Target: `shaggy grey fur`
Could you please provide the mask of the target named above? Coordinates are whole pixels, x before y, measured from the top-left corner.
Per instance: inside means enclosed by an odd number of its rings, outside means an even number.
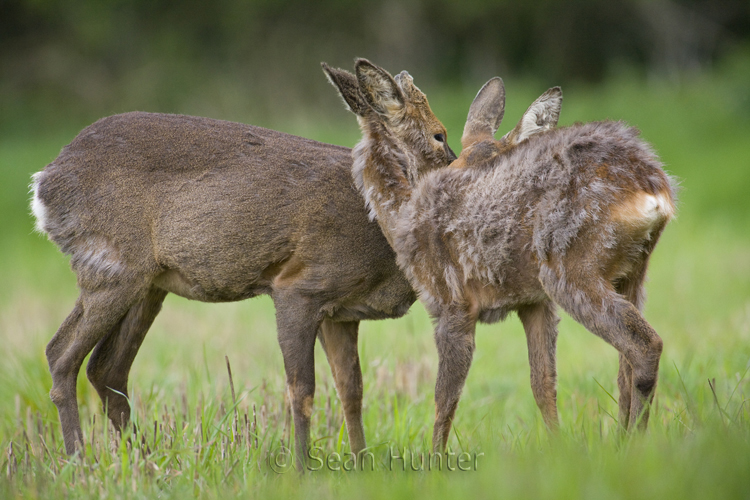
[[[464,283],[474,279],[486,284],[511,287],[519,271],[517,260],[519,255],[532,251],[534,260],[545,263],[553,255],[564,254],[585,229],[595,224],[600,234],[588,249],[595,255],[616,248],[621,237],[617,230],[619,222],[610,218],[610,210],[636,190],[656,194],[665,191],[671,194],[671,185],[650,147],[637,137],[637,131],[620,122],[600,122],[572,126],[536,135],[503,156],[493,159],[491,165],[478,164],[464,169],[445,168],[425,174],[415,188],[410,200],[401,207],[398,221],[391,231],[402,268],[443,269],[442,276],[435,276],[435,285],[422,291],[442,297],[440,302],[462,300],[461,291]],[[541,291],[533,288],[499,299],[491,308],[513,308]],[[445,251],[421,245],[419,241],[430,241],[457,256],[447,262],[441,258]]]

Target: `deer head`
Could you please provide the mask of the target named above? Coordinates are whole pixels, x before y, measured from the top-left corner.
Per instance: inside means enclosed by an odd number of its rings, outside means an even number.
[[[402,156],[401,160],[403,176],[413,186],[423,172],[448,164],[457,158],[448,145],[446,129],[433,113],[426,97],[414,84],[411,76],[404,70],[394,78],[385,70],[364,59],[356,59],[354,74],[322,64],[323,68],[331,83],[336,87],[348,108],[357,116],[363,132],[375,142],[391,145],[394,153]]]

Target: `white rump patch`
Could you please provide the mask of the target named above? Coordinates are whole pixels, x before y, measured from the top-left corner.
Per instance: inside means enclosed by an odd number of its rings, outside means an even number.
[[[631,223],[644,223],[649,226],[661,220],[668,220],[672,218],[674,214],[674,206],[669,197],[663,193],[658,193],[654,195],[644,192],[640,192],[635,195],[617,208],[615,212],[616,217],[623,221]]]
[[[673,209],[672,205],[662,193],[655,195],[647,194],[641,197],[641,204],[640,211],[644,218],[655,221],[665,218],[670,219],[673,214]]]
[[[46,234],[46,228],[47,210],[41,199],[39,198],[38,193],[40,178],[43,172],[41,171],[33,174],[32,179],[31,191],[33,194],[31,202],[31,210],[36,220],[35,225],[35,230],[40,233]]]

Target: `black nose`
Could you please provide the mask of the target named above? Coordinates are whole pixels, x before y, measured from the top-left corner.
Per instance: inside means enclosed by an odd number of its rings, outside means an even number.
[[[449,147],[447,143],[445,145],[445,150],[448,157],[449,162],[451,162],[457,159],[457,157],[450,147]]]

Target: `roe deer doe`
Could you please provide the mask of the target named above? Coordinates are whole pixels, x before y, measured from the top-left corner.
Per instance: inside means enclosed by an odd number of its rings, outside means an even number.
[[[370,103],[370,109],[355,110],[364,136],[354,150],[353,172],[363,196],[397,254],[397,260],[435,321],[439,366],[435,392],[436,410],[433,443],[435,451],[444,451],[455,412],[472,359],[476,321],[497,322],[516,310],[523,324],[528,344],[532,391],[547,426],[557,427],[555,352],[558,320],[555,303],[619,351],[619,420],[624,428],[645,427],[657,379],[662,340],[640,314],[644,299],[643,286],[648,260],[664,227],[675,212],[673,184],[648,144],[638,137],[638,131],[618,122],[598,122],[540,131],[526,138],[523,125],[499,142],[493,139],[503,113],[504,97],[499,80],[489,82],[472,103],[462,141],[464,149],[456,166],[436,169],[425,152],[436,133],[431,121],[419,120],[423,97],[404,72],[396,78],[366,60],[356,61],[357,87],[337,86],[345,100],[363,99]],[[544,113],[531,112],[527,121],[533,132],[535,117],[544,120]],[[508,140],[520,140],[520,144],[502,156]]]
[[[76,398],[76,378],[85,356],[94,349],[86,371],[117,429],[127,422],[131,413],[126,398],[129,371],[138,350],[167,293],[207,302],[237,301],[265,293],[273,298],[295,429],[298,464],[306,454],[314,391],[314,344],[317,335],[327,355],[344,412],[352,453],[366,448],[361,416],[362,382],[357,346],[359,320],[402,317],[417,297],[395,262],[394,254],[376,223],[368,220],[363,201],[351,181],[351,150],[257,127],[204,118],[136,112],[104,118],[83,130],[44,170],[34,175],[32,208],[39,228],[69,256],[81,292],[74,308],[47,346],[46,352],[53,381],[50,397],[58,409],[67,453],[73,454],[83,442]],[[456,157],[446,145],[429,159],[433,165],[446,165]]]

